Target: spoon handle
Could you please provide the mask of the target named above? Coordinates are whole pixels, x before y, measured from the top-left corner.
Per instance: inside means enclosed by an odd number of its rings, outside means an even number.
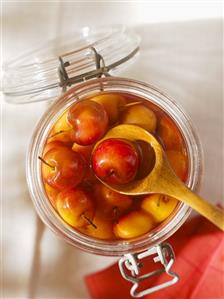
[[[185,186],[183,188],[178,189],[183,192],[177,192],[173,194],[173,198],[174,197],[184,202],[200,214],[202,215],[209,220],[219,228],[223,231],[224,231],[224,213],[222,210],[215,206],[211,204],[199,196],[194,193],[189,189]]]
[[[157,192],[169,195],[185,203],[200,214],[209,220],[223,231],[224,231],[224,211],[220,209],[214,205],[210,203],[189,189],[181,180],[177,178],[173,171],[169,166],[168,162],[164,159],[162,167],[162,174],[157,182]]]
[[[222,210],[206,201],[200,197],[195,194],[191,192],[189,192],[187,197],[187,201],[190,206],[205,217],[222,230],[224,231],[224,215]]]

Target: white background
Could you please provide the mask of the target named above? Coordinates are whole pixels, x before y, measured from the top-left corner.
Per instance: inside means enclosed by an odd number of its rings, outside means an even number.
[[[2,1],[2,57],[5,62],[32,48],[32,44],[37,44],[61,34],[87,25],[124,24],[132,26],[142,38],[141,52],[137,60],[122,75],[154,84],[174,98],[185,110],[190,117],[198,132],[204,152],[204,177],[201,190],[201,194],[210,201],[219,202],[223,199],[223,154],[223,97],[222,92],[223,34],[222,19],[223,7],[221,1],[142,1],[129,2],[101,1],[95,2],[57,1]],[[1,214],[2,218],[2,259],[1,268],[4,272],[2,294],[3,298],[33,298],[43,299],[47,298],[80,299],[90,298],[83,281],[83,275],[102,268],[111,263],[114,259],[90,255],[80,251],[61,241],[42,225],[36,215],[27,190],[25,175],[25,154],[36,123],[47,106],[43,103],[24,105],[13,105],[2,103],[2,161],[3,165]]]

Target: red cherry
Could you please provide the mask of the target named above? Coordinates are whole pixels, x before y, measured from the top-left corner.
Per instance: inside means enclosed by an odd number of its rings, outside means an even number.
[[[65,147],[60,147],[58,148],[53,148],[47,152],[44,156],[42,160],[43,164],[42,165],[42,173],[44,181],[54,188],[61,190],[68,188],[74,187],[79,184],[82,180],[85,174],[86,170],[86,163],[84,158],[79,154]]]
[[[123,139],[110,138],[103,141],[97,146],[93,152],[92,157],[92,167],[94,172],[97,177],[108,183],[115,184],[125,184],[133,181],[137,173],[139,165],[139,156],[137,151],[134,145],[130,141]]]
[[[104,185],[99,183],[94,186],[94,196],[96,200],[97,205],[97,209],[98,209],[102,218],[109,220],[114,220],[116,219],[125,211],[132,205],[133,201],[131,197],[127,195],[121,194],[112,190]]]
[[[88,145],[86,146],[80,145],[76,143],[74,143],[72,147],[72,150],[79,153],[84,157],[85,157],[86,160],[89,164],[91,157],[91,155],[94,145]]]
[[[68,114],[68,120],[74,129],[71,133],[71,137],[77,144],[84,145],[89,145],[94,143],[102,137],[105,133],[108,127],[108,116],[104,107],[100,104],[96,102],[90,100],[86,100],[77,103],[70,108]]]
[[[56,205],[58,212],[63,219],[69,224],[74,227],[82,227],[90,224],[90,223],[94,226],[92,222],[95,212],[94,203],[90,195],[86,192],[80,188],[72,189],[60,192],[57,197]]]

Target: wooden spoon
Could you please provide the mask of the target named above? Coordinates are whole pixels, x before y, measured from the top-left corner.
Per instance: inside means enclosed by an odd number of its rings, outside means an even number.
[[[123,124],[115,127],[108,131],[106,135],[100,141],[110,138],[124,138],[132,141],[141,140],[150,144],[155,152],[155,162],[154,167],[150,173],[145,177],[143,179],[137,180],[125,185],[110,185],[101,180],[101,182],[116,191],[128,195],[140,195],[152,193],[161,193],[175,198],[185,203],[209,220],[222,230],[224,230],[224,213],[219,209],[191,191],[175,174],[170,165],[161,146],[154,136],[142,128],[134,125]]]

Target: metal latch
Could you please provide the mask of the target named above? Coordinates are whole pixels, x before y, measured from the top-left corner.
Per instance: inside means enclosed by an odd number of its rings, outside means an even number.
[[[120,271],[123,278],[133,283],[130,292],[131,296],[138,298],[142,297],[146,295],[160,290],[174,284],[179,280],[179,275],[171,271],[171,268],[175,260],[175,256],[172,248],[170,244],[165,243],[156,246],[145,251],[141,253],[135,254],[127,254],[122,257],[118,262]],[[172,279],[158,285],[139,291],[138,290],[141,282],[154,276],[162,274],[162,273],[166,273],[167,275],[172,277]],[[154,263],[159,262],[162,264],[162,268],[156,270],[142,275],[140,273],[141,269],[143,266],[141,260],[147,257],[156,254],[156,255],[153,259]]]

